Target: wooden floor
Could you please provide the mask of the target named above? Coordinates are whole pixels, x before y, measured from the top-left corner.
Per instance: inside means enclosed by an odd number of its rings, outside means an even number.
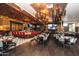
[[[57,45],[53,39],[52,39],[50,40],[49,40],[48,44],[46,46],[42,45],[36,46],[27,46],[27,44],[28,43],[24,44],[16,49],[16,56],[78,56],[79,54],[79,42],[78,40],[77,44],[74,45],[74,46],[69,49],[70,48],[66,48],[58,47]]]

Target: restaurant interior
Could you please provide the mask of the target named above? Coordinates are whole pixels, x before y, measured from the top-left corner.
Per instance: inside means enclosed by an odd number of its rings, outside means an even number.
[[[0,3],[0,56],[66,56],[66,55],[68,56],[77,55],[75,56],[79,55],[79,47],[78,43],[79,45],[79,39],[78,41],[79,37],[79,7],[78,9],[79,4],[78,3],[74,4],[76,3]]]

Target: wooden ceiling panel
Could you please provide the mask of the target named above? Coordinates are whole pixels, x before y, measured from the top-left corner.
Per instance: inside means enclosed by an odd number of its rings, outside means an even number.
[[[3,3],[0,3],[0,15],[9,16],[7,17],[13,18],[18,20],[25,21],[26,18],[27,19],[31,21],[35,21],[35,18],[25,11],[23,9],[21,12],[20,8],[15,5],[11,3],[7,4]],[[28,20],[26,20],[26,21],[27,21]]]
[[[23,15],[19,12],[18,12],[12,8],[5,4],[0,4],[0,15],[9,16],[7,17],[18,19],[19,20],[24,19]]]

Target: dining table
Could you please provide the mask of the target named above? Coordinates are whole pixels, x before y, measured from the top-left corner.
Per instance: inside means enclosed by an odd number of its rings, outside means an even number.
[[[77,39],[77,38],[69,36],[61,36],[58,40],[63,43],[66,43],[64,42],[68,41],[68,44],[76,43]]]
[[[1,38],[0,39],[0,47],[1,47],[8,44],[8,43],[13,41],[13,37],[9,37],[5,36]]]

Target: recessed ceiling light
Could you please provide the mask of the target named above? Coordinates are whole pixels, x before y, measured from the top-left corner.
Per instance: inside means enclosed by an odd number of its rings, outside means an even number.
[[[53,8],[53,4],[47,4],[47,8]]]

